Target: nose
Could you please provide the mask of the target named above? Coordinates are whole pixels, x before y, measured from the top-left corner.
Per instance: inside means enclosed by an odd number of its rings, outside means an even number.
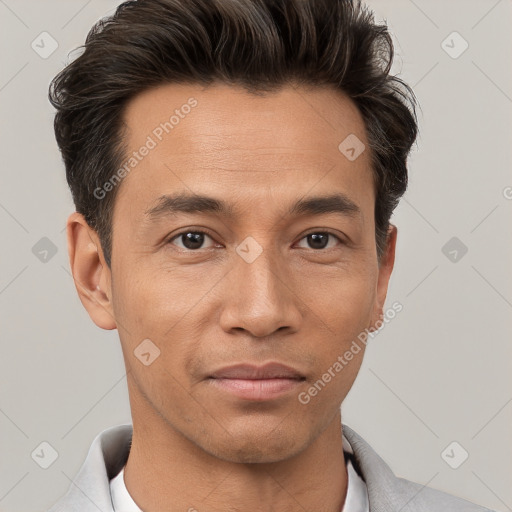
[[[299,330],[304,314],[305,309],[298,292],[298,284],[286,267],[285,262],[278,260],[283,256],[276,255],[264,249],[254,261],[249,262],[236,255],[233,268],[228,274],[224,283],[222,307],[220,318],[221,327],[227,332],[238,330],[243,330],[258,338],[268,336],[279,330],[288,330],[293,333]]]

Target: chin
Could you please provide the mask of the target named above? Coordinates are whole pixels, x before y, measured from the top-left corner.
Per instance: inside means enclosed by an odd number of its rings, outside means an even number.
[[[260,428],[256,430],[239,429],[235,432],[231,429],[231,437],[229,434],[217,444],[213,438],[209,447],[204,448],[218,458],[226,461],[238,463],[270,463],[282,461],[288,459],[301,452],[308,445],[307,440],[298,435],[280,428],[270,431]]]

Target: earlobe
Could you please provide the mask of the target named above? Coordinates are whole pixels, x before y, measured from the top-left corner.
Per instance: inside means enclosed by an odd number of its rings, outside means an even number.
[[[75,212],[69,216],[67,223],[67,238],[69,258],[71,271],[80,300],[95,324],[104,329],[110,330],[116,328],[111,299],[111,281],[110,270],[104,260],[100,243],[97,234],[87,223],[83,215]]]

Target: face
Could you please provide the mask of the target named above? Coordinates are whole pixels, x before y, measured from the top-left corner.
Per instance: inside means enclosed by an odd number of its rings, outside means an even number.
[[[259,97],[231,86],[167,85],[145,92],[130,102],[125,114],[128,155],[137,158],[119,186],[114,209],[111,273],[106,266],[94,233],[90,234],[100,253],[95,273],[102,299],[84,302],[94,321],[103,328],[118,328],[127,369],[133,422],[160,422],[212,456],[236,462],[271,462],[291,457],[310,446],[333,421],[360,368],[365,346],[338,372],[332,367],[359,336],[379,319],[393,262],[396,230],[392,229],[388,251],[379,265],[376,253],[374,214],[375,193],[368,149],[350,160],[337,146],[352,133],[368,148],[364,122],[352,101],[332,89],[285,88]]]

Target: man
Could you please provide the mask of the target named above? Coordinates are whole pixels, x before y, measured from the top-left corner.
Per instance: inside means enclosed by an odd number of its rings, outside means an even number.
[[[114,15],[92,27],[82,54],[54,79],[49,96],[56,109],[55,130],[77,211],[69,217],[67,227],[70,264],[81,302],[99,328],[118,330],[123,351],[133,423],[109,428],[97,437],[75,482],[51,511],[269,511],[370,512],[483,511],[483,507],[397,477],[361,437],[341,422],[341,404],[354,382],[362,362],[367,334],[382,325],[387,288],[394,263],[397,229],[388,220],[407,186],[406,158],[417,135],[414,95],[408,86],[389,73],[393,52],[390,36],[357,1],[342,0],[143,0],[122,3]]]

